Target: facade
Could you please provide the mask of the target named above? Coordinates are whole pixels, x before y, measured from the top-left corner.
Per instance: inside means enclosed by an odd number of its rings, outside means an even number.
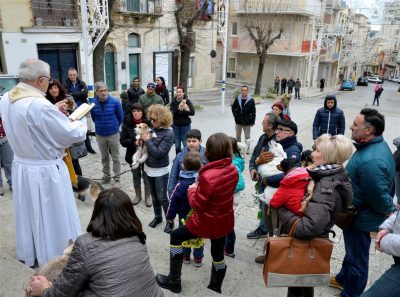
[[[52,76],[65,82],[68,67],[79,67],[80,63],[85,63],[84,57],[80,54],[80,49],[83,45],[79,17],[79,12],[74,0],[66,0],[52,1],[50,6],[44,5],[45,2],[36,0],[22,0],[18,1],[6,0],[0,3],[1,24],[0,39],[0,46],[1,64],[0,75],[16,76],[18,73],[18,68],[21,62],[28,58],[39,58],[48,62],[51,66]]]
[[[1,0],[0,8],[0,76],[16,76],[21,62],[28,58],[40,58],[50,64],[53,78],[65,81],[69,67],[74,67],[78,69],[79,76],[86,81],[90,81],[85,72],[87,62],[92,67],[92,61],[86,61],[82,36],[80,9],[79,0],[54,0],[50,1],[32,0]],[[105,80],[111,91],[121,91],[127,88],[134,77],[138,76],[143,82],[154,81],[155,77],[161,75],[165,77],[170,87],[176,86],[179,67],[177,34],[173,11],[177,7],[174,0],[116,0],[113,9],[112,18],[116,25],[106,41],[105,62]],[[209,88],[214,86],[215,80],[215,72],[213,61],[209,54],[214,47],[216,35],[213,31],[213,7],[211,6],[206,15],[196,22],[194,27],[196,43],[191,54],[191,64],[189,86],[196,88]],[[192,4],[191,9],[199,9]]]
[[[227,81],[250,84],[255,84],[258,69],[259,61],[253,41],[250,37],[245,27],[246,21],[259,19],[261,26],[267,26],[271,25],[273,29],[273,35],[278,33],[279,26],[283,27],[283,33],[281,38],[275,41],[269,51],[263,72],[263,79],[262,84],[263,88],[268,88],[273,86],[273,82],[276,76],[290,78],[291,76],[295,79],[300,78],[304,85],[307,75],[307,58],[309,53],[311,36],[312,29],[311,18],[316,15],[320,15],[322,7],[321,2],[317,0],[306,0],[298,1],[290,0],[286,1],[272,0],[239,0],[233,2],[230,8],[228,39],[227,76]],[[222,57],[222,43],[217,44],[219,54],[218,57]],[[217,72],[217,77],[221,78],[222,74],[220,70],[221,66]]]

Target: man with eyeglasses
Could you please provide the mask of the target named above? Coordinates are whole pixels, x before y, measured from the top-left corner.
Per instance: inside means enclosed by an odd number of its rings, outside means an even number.
[[[145,111],[146,116],[147,114],[148,109],[151,105],[158,104],[164,105],[164,102],[161,96],[157,95],[155,91],[156,85],[154,82],[149,82],[147,85],[147,89],[145,94],[142,94],[139,98],[139,102],[143,107]]]
[[[82,232],[69,174],[67,167],[63,160],[65,149],[74,143],[82,141],[86,138],[86,121],[77,121],[71,122],[63,113],[68,107],[65,99],[53,105],[44,97],[50,81],[50,65],[38,59],[28,59],[21,64],[19,68],[20,83],[9,92],[5,94],[0,102],[0,112],[9,143],[14,151],[14,160],[12,171],[14,213],[16,240],[16,258],[31,267],[37,262],[41,266],[53,258],[62,254],[66,244],[70,239],[75,240]]]
[[[389,148],[382,135],[385,128],[385,121],[384,116],[374,109],[364,108],[355,118],[350,128],[356,151],[346,166],[353,188],[353,204],[358,210],[351,227],[343,230],[343,234],[346,253],[339,274],[331,277],[330,285],[343,290],[338,296],[346,297],[351,296],[360,296],[365,289],[368,279],[369,253],[371,242],[370,232],[378,232],[381,224],[396,208],[389,193],[390,187],[394,181],[395,165],[393,157]],[[380,232],[375,240],[377,246],[385,237]],[[400,262],[397,257],[396,263]]]
[[[298,129],[296,124],[290,120],[277,120],[275,131],[275,140],[280,144],[281,144],[286,154],[288,159],[295,159],[298,167],[300,167],[301,152],[303,148],[301,143],[298,142],[296,137]],[[258,229],[246,235],[250,239],[262,237],[266,237],[268,234],[272,237],[273,233],[272,214],[267,215],[264,210]],[[283,173],[263,179],[261,183],[263,188],[267,185],[278,189],[280,181],[284,178]],[[256,161],[257,166],[271,161],[274,156],[271,152],[264,151],[260,153],[259,157]],[[256,257],[255,261],[258,263],[264,263],[265,259],[265,255]],[[253,236],[253,233],[260,236]],[[264,227],[265,231],[260,228]]]
[[[113,162],[114,184],[118,187],[119,185],[121,168],[119,147],[121,146],[119,142],[120,138],[119,130],[123,120],[124,116],[120,100],[109,95],[107,85],[103,82],[96,82],[94,86],[96,96],[94,99],[95,106],[91,111],[92,118],[95,124],[96,138],[101,155],[102,170],[103,174],[102,183],[107,184],[111,182],[110,165],[110,154]]]

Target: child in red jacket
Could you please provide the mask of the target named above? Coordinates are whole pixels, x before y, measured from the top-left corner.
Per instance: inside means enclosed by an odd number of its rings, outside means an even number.
[[[306,169],[302,167],[296,167],[295,161],[292,159],[285,159],[277,166],[280,170],[284,172],[285,176],[282,180],[278,189],[275,193],[270,201],[270,206],[274,208],[279,208],[285,206],[289,210],[298,215],[302,217],[303,215],[304,207],[302,207],[302,202],[304,197],[308,195],[312,192],[313,182],[310,177]]]
[[[233,230],[234,226],[233,197],[235,189],[239,179],[238,172],[232,162],[232,146],[229,137],[223,133],[216,133],[209,137],[206,144],[205,156],[209,162],[200,169],[198,177],[198,182],[190,186],[188,192],[188,199],[193,212],[188,219],[186,224],[172,231],[170,239],[170,270],[168,275],[157,274],[156,279],[157,283],[163,288],[167,289],[175,293],[181,292],[181,272],[183,260],[183,249],[182,242],[199,237],[205,238],[209,238],[211,242],[212,267],[210,285],[209,283],[208,288],[216,292],[221,293],[221,286],[227,270],[224,259],[224,252],[225,236]]]

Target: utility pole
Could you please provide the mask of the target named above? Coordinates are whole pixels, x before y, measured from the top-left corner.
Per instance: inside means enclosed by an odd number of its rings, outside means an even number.
[[[226,80],[227,60],[228,38],[228,27],[229,5],[229,0],[221,0],[218,4],[218,34],[220,35],[224,48],[222,62],[222,68],[221,91],[221,109],[222,115],[224,112],[225,102]]]
[[[308,58],[307,70],[306,87],[306,91],[305,98],[307,98],[309,94],[309,91],[311,83],[312,62],[313,54],[313,46],[315,38],[315,24],[316,26],[315,13],[312,18],[312,28],[311,33],[310,46]]]

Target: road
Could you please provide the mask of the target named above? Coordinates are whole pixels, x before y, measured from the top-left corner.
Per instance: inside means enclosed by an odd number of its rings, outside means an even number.
[[[257,207],[251,195],[253,184],[246,169],[245,173],[246,187],[243,193],[243,200],[235,210],[235,227],[237,238],[235,259],[227,258],[228,271],[222,289],[222,296],[286,296],[286,288],[265,288],[262,277],[262,265],[254,263],[254,258],[262,252],[264,240],[248,240],[245,235],[257,225]],[[1,221],[0,234],[0,276],[2,283],[0,290],[0,297],[4,296],[8,297],[21,296],[21,288],[25,281],[33,272],[15,260],[15,244],[13,224],[12,203],[11,193],[6,189],[5,196],[0,197],[0,217]],[[203,132],[203,145],[210,135],[217,132],[224,132],[230,135],[235,136],[234,124],[229,105],[225,106],[225,113],[221,114],[220,95],[218,90],[208,91],[198,92],[189,95],[195,104],[203,107],[193,118],[192,128],[196,128]],[[141,202],[135,209],[144,226],[144,231],[147,235],[147,244],[150,256],[150,261],[155,272],[167,273],[169,265],[168,248],[169,236],[163,232],[164,224],[159,225],[155,230],[146,226],[153,217],[152,208],[145,207]],[[180,296],[220,296],[206,288],[209,282],[211,262],[209,242],[206,242],[204,265],[200,268],[196,268],[192,265],[184,265],[182,278],[183,284],[183,290]],[[301,100],[292,100],[290,107],[293,119],[299,127],[298,138],[306,150],[312,147],[312,123],[316,110],[323,105],[323,95],[311,99]],[[386,130],[383,135],[393,150],[392,140],[400,134],[400,97],[397,91],[397,84],[385,82],[383,86],[384,90],[378,110],[384,114],[386,119]],[[373,85],[366,87],[357,87],[355,91],[335,92],[338,100],[338,107],[343,108],[346,118],[346,127],[350,126],[354,117],[362,108],[372,105],[373,97]],[[371,245],[370,272],[368,286],[382,274],[393,262],[392,258],[374,250]],[[89,155],[80,161],[85,176],[93,178],[101,178],[100,155]],[[257,106],[257,115],[256,124],[252,130],[253,147],[262,132],[261,122],[264,114],[270,111],[272,100],[263,100]],[[334,240],[335,244],[331,262],[331,273],[336,273],[340,267],[344,252],[343,242],[340,230],[336,229],[337,236]],[[81,220],[82,230],[86,229],[93,207],[93,201],[82,202],[76,199]],[[129,172],[121,177],[121,188],[133,196],[132,178]],[[339,292],[335,288],[316,288],[315,296],[331,296]],[[123,161],[124,151],[121,152],[122,170],[129,168]],[[228,103],[235,88],[229,88],[227,92]],[[175,294],[165,291],[165,296],[175,296]],[[97,145],[94,137],[92,143],[98,152]],[[350,130],[346,128],[346,135],[350,137]],[[246,156],[246,165],[250,157]],[[172,149],[171,154],[172,160],[174,153]]]

